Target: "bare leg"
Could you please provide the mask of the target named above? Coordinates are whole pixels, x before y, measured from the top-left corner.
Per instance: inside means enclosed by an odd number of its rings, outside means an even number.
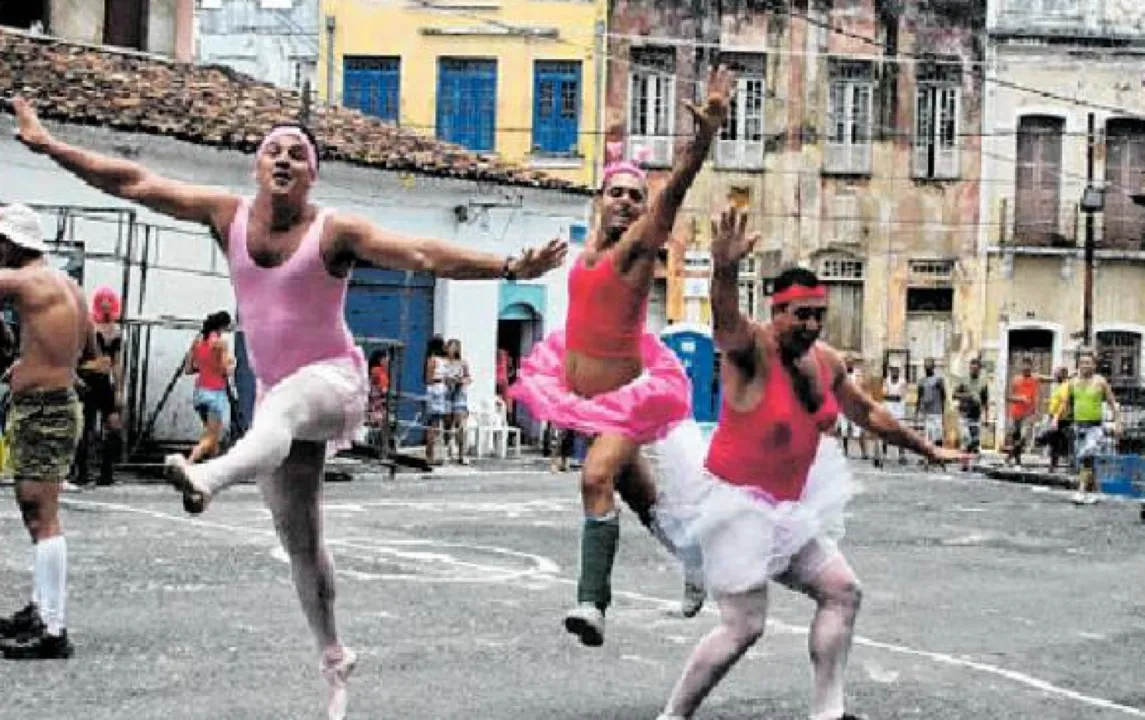
[[[270,475],[259,478],[259,486],[266,504],[272,515],[277,534],[289,558],[293,582],[302,608],[321,654],[321,669],[329,686],[329,718],[345,717],[346,697],[346,681],[356,661],[354,654],[343,646],[338,638],[334,612],[335,594],[335,581],[333,561],[325,543],[322,519],[322,475],[325,457],[325,445],[321,443],[296,441],[284,463]]]
[[[768,603],[768,593],[765,587],[743,594],[720,596],[715,599],[720,613],[720,624],[699,642],[689,658],[686,666],[674,689],[661,718],[690,718],[711,691],[733,666],[764,632]]]
[[[203,435],[198,443],[192,450],[188,458],[189,462],[193,464],[200,462],[205,458],[214,457],[218,452],[223,427],[221,420],[211,417],[206,423]]]
[[[780,580],[786,585],[811,597],[818,606],[811,625],[809,637],[809,650],[813,671],[813,687],[810,720],[837,720],[844,717],[844,682],[845,668],[851,647],[856,618],[861,602],[861,592],[858,580],[846,560],[840,554],[824,562],[823,547],[816,541],[793,559],[791,568]]]

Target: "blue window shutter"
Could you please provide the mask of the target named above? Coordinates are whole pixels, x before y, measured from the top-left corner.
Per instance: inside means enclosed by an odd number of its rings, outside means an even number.
[[[461,145],[471,150],[485,152],[494,151],[497,95],[497,61],[492,59],[440,58],[439,65],[436,134],[442,140]]]
[[[343,87],[343,105],[390,122],[398,122],[400,114],[399,98],[400,94],[400,57],[382,57],[348,56],[343,59],[344,70]]]
[[[581,63],[565,61],[536,61],[534,72],[534,105],[532,143],[534,153],[550,155],[577,155],[579,147],[579,120],[581,108]]]

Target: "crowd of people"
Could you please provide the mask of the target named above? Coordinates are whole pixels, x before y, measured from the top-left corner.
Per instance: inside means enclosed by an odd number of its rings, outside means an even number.
[[[497,368],[504,395],[544,423],[591,440],[580,473],[580,562],[576,591],[561,621],[565,630],[588,648],[604,645],[623,503],[682,568],[682,615],[695,617],[709,598],[718,608],[716,625],[690,651],[659,720],[689,719],[763,632],[773,583],[802,593],[815,605],[809,632],[811,720],[856,720],[846,707],[844,677],[863,591],[840,543],[854,483],[838,432],[906,449],[932,464],[965,463],[968,454],[942,444],[940,419],[947,385],[928,362],[915,413],[923,432],[909,427],[903,380],[892,371],[876,398],[856,376],[855,365],[820,337],[830,308],[826,287],[810,269],[789,267],[776,278],[767,321],[745,316],[738,307],[739,266],[759,238],[747,232],[747,214],[733,206],[711,221],[713,335],[722,356],[720,417],[709,441],[693,418],[691,383],[678,358],[644,325],[655,268],[689,190],[726,120],[736,78],[723,66],[710,73],[702,102],[688,105],[696,132],[658,192],[652,194],[644,169],[611,143],[600,192],[597,225],[569,272],[569,308],[564,329],[551,333],[510,373]],[[559,240],[506,257],[438,240],[400,236],[353,215],[320,207],[309,200],[320,170],[318,143],[308,129],[292,123],[268,131],[254,155],[257,191],[249,197],[163,178],[137,163],[89,151],[55,139],[39,122],[29,103],[14,100],[21,142],[104,192],[209,228],[227,259],[258,393],[253,421],[240,439],[218,452],[227,410],[220,390],[232,363],[222,336],[230,317],[207,318],[185,364],[197,374],[194,402],[204,421],[204,437],[188,457],[173,454],[165,465],[187,513],[201,515],[230,485],[255,480],[287,556],[299,604],[314,637],[329,720],[346,718],[349,680],[359,658],[343,641],[335,617],[335,573],[322,522],[322,476],[325,460],[381,412],[375,398],[390,382],[382,355],[367,360],[346,326],[344,308],[350,268],[357,261],[462,280],[535,278],[564,265],[569,247]],[[100,342],[81,287],[46,263],[40,229],[9,206],[0,213],[0,294],[14,299],[21,318],[22,344],[11,378],[10,436],[17,498],[33,544],[34,574],[30,604],[0,625],[0,647],[7,658],[41,659],[71,656],[66,620],[66,546],[58,512],[59,490],[80,440],[84,420],[73,384],[77,365]],[[464,460],[470,371],[459,341],[435,338],[425,363],[430,435],[428,454]],[[1075,424],[1096,391],[1091,380],[1071,397]],[[986,404],[976,385],[962,383],[957,396]]]

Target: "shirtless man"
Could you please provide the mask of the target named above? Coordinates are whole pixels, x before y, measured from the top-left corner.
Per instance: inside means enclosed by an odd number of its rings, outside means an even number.
[[[67,659],[74,653],[67,634],[65,617],[67,549],[58,515],[60,488],[68,473],[78,443],[83,414],[75,388],[75,369],[82,351],[93,342],[83,291],[67,274],[52,267],[47,260],[42,228],[34,211],[20,204],[0,208],[0,297],[14,299],[21,326],[21,349],[11,373],[11,407],[7,426],[18,505],[33,544],[34,571],[32,603],[11,617],[0,621],[0,647],[6,660]]]
[[[320,208],[309,200],[319,173],[318,145],[308,130],[295,124],[276,125],[264,138],[255,155],[256,194],[248,199],[219,188],[196,186],[161,177],[136,163],[91,152],[57,140],[42,126],[25,100],[14,100],[21,141],[34,152],[43,153],[87,183],[103,191],[173,217],[209,227],[227,258],[248,350],[260,391],[256,414],[248,431],[226,454],[193,466],[181,455],[168,457],[169,472],[189,513],[200,514],[220,491],[242,480],[257,480],[291,565],[296,592],[321,652],[320,670],[328,689],[327,716],[332,720],[345,718],[347,703],[346,682],[358,658],[340,642],[335,623],[333,562],[324,539],[321,504],[322,473],[329,445],[348,446],[365,419],[368,389],[365,357],[354,342],[345,321],[344,304],[352,266],[358,261],[381,267],[426,272],[450,279],[532,279],[562,264],[568,248],[561,240],[508,257],[432,239],[406,237],[381,229],[362,217]]]

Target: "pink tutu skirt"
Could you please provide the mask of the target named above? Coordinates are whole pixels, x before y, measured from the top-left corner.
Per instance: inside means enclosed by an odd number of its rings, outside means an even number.
[[[704,467],[708,443],[693,421],[678,425],[661,440],[646,447],[643,452],[653,464],[659,495],[655,512],[661,528],[681,553],[690,552],[700,555],[707,589],[715,594],[736,594],[762,587],[787,570],[793,558],[814,541],[830,552],[844,535],[844,510],[857,489],[837,439],[823,436],[800,500],[777,502],[761,492],[723,482]]]
[[[522,361],[517,381],[509,390],[509,395],[525,405],[533,417],[588,435],[621,434],[643,444],[663,437],[679,422],[691,416],[691,383],[678,357],[653,334],[645,334],[640,342],[645,370],[641,376],[619,389],[590,398],[583,397],[571,391],[565,383],[565,335],[562,329],[550,334]]]

